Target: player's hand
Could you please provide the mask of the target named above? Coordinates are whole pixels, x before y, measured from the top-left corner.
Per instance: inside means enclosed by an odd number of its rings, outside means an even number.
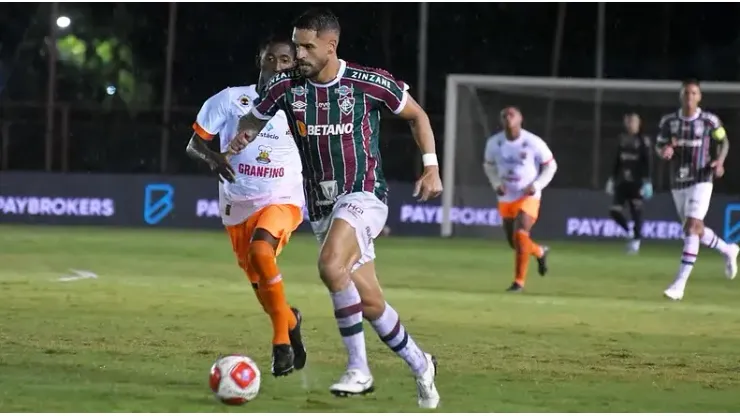
[[[419,201],[425,201],[438,196],[442,193],[443,189],[438,166],[426,166],[421,176],[416,182],[413,196],[419,198]]]
[[[715,177],[718,178],[724,177],[723,176],[725,172],[724,167],[722,162],[714,160],[716,161],[711,162],[710,166],[712,169]]]
[[[644,181],[642,187],[640,191],[641,196],[646,200],[648,200],[652,197],[653,193],[653,187],[652,183],[648,181]]]
[[[235,172],[232,167],[228,161],[229,153],[216,153],[214,152],[209,161],[209,165],[212,171],[216,172],[219,176],[219,180],[223,179],[231,183],[235,183]]]
[[[497,186],[495,190],[497,195],[502,196],[505,194],[506,190],[503,184],[501,185]]]
[[[673,156],[674,152],[673,145],[667,145],[665,146],[664,146],[660,153],[660,157],[665,160],[670,160]]]
[[[526,195],[527,195],[531,196],[536,194],[537,190],[534,184],[530,184],[530,185],[526,187],[524,191]]]
[[[237,154],[243,150],[249,143],[249,139],[246,132],[240,130],[233,139],[229,142],[227,153],[232,155]]]

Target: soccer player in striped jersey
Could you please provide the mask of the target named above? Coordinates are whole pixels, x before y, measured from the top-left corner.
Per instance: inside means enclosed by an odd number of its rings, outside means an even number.
[[[724,176],[724,163],[729,150],[727,134],[720,120],[715,114],[702,110],[699,106],[702,97],[699,83],[695,80],[684,81],[680,92],[681,108],[677,111],[666,115],[661,119],[659,127],[660,131],[656,141],[656,150],[662,159],[670,161],[671,183],[671,190],[678,214],[684,225],[684,245],[679,270],[674,281],[664,292],[665,297],[679,301],[684,295],[685,288],[698,254],[700,243],[717,250],[725,257],[725,276],[731,280],[737,275],[737,257],[740,252],[738,245],[726,243],[711,229],[704,224],[704,219],[710,205],[714,179]]]
[[[205,101],[192,126],[195,132],[188,146],[188,154],[192,157],[206,162],[228,182],[219,185],[219,202],[222,220],[230,239],[238,264],[245,272],[263,309],[269,316],[273,325],[272,354],[272,374],[277,377],[286,375],[305,366],[307,356],[301,337],[301,313],[286,302],[282,277],[276,260],[292,233],[303,221],[302,208],[305,204],[302,182],[301,164],[296,145],[290,132],[285,115],[281,112],[260,132],[253,146],[228,160],[221,154],[209,150],[207,143],[219,134],[221,151],[225,152],[231,139],[237,131],[239,117],[248,113],[258,96],[257,90],[277,72],[295,66],[295,49],[291,39],[272,38],[261,47],[258,62],[260,73],[259,85],[228,87]]]
[[[416,194],[422,201],[438,196],[442,191],[431,124],[425,112],[407,92],[408,86],[387,72],[346,62],[337,57],[340,29],[338,19],[329,11],[312,10],[299,17],[294,26],[293,40],[297,47],[298,69],[277,74],[268,84],[250,114],[241,119],[239,134],[232,141],[232,152],[240,152],[278,110],[283,110],[288,116],[304,167],[304,187],[308,200],[309,217],[315,234],[322,244],[319,256],[319,274],[330,292],[338,327],[349,356],[346,372],[329,390],[336,395],[342,396],[365,393],[373,389],[373,379],[368,365],[362,323],[363,317],[369,321],[384,343],[407,362],[416,379],[418,405],[423,408],[437,408],[440,399],[435,385],[436,359],[417,345],[401,323],[397,312],[385,302],[381,289],[371,268],[374,260],[374,240],[383,229],[388,215],[386,200],[388,189],[382,170],[379,148],[379,123],[383,106],[409,122],[414,137],[422,153],[424,171],[416,186]]]

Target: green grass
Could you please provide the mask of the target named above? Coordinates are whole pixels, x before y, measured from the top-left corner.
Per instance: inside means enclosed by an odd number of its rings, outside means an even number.
[[[269,370],[270,326],[233,258],[225,233],[176,231],[0,226],[0,412],[205,412],[228,411],[287,412],[377,412],[416,411],[415,385],[404,363],[385,348],[366,324],[366,338],[378,392],[368,398],[334,399],[326,390],[344,369],[345,355],[332,315],[330,300],[315,271],[317,245],[311,236],[296,236],[280,258],[290,301],[303,310],[310,363],[304,371],[277,380],[265,373],[259,399],[243,407],[228,407],[214,402],[207,385],[208,368],[219,354],[238,352],[253,356],[264,370]],[[378,242],[378,270],[389,299],[418,343],[439,357],[438,387],[442,396],[443,412],[713,412],[740,411],[740,283],[724,280],[722,258],[704,248],[683,302],[673,303],[660,298],[677,267],[680,244],[645,245],[640,257],[625,257],[620,243],[552,243],[551,275],[542,280],[531,269],[527,294],[504,294],[511,277],[513,254],[500,242],[384,238]],[[90,270],[101,276],[97,280],[57,281],[70,268]]]

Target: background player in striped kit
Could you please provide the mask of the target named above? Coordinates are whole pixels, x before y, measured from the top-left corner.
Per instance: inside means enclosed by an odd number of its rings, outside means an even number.
[[[606,185],[606,192],[613,196],[613,202],[610,208],[610,216],[629,234],[628,252],[632,254],[639,252],[641,238],[643,201],[651,198],[653,191],[651,180],[652,151],[649,138],[641,132],[641,120],[637,113],[632,112],[624,115],[624,122],[625,130],[618,138],[619,143],[612,174]],[[626,204],[629,208],[634,227],[630,230],[624,211]]]
[[[245,272],[263,309],[269,316],[273,325],[272,354],[272,372],[274,376],[284,376],[296,369],[302,369],[306,362],[306,353],[300,334],[301,313],[288,305],[284,291],[283,280],[276,260],[292,233],[304,219],[301,210],[305,204],[300,158],[284,114],[280,112],[258,136],[255,145],[248,150],[232,157],[227,161],[223,155],[209,150],[206,142],[219,135],[221,152],[225,152],[231,139],[236,132],[239,118],[248,113],[257,97],[257,85],[226,88],[207,100],[202,107],[193,126],[195,132],[188,146],[188,154],[207,163],[229,182],[219,185],[219,202],[222,220],[231,240],[233,250],[239,265]],[[261,46],[258,61],[261,86],[278,71],[295,66],[295,47],[289,38],[272,38]]]
[[[415,195],[424,200],[438,196],[442,192],[433,134],[428,116],[408,93],[408,86],[385,71],[345,62],[337,57],[340,29],[338,19],[329,11],[312,10],[299,17],[294,26],[293,40],[297,48],[298,70],[280,73],[270,81],[250,114],[242,118],[239,133],[230,144],[233,152],[240,152],[279,109],[286,111],[301,154],[309,214],[313,230],[322,245],[319,257],[319,273],[332,298],[335,316],[348,356],[347,371],[329,390],[337,395],[363,394],[373,389],[373,378],[368,367],[362,321],[368,319],[385,344],[406,361],[415,376],[417,389],[417,402],[421,408],[436,408],[441,401],[435,385],[436,359],[418,346],[401,323],[397,312],[385,302],[381,289],[374,275],[353,273],[374,260],[374,240],[383,229],[389,212],[385,201],[388,189],[382,170],[379,148],[379,131],[380,113],[383,106],[409,122],[414,138],[423,154],[424,172],[417,182]],[[368,310],[378,311],[376,316],[368,316]],[[378,304],[379,308],[369,309],[365,306]]]
[[[737,258],[740,248],[735,244],[728,244],[716,235],[714,231],[704,225],[703,221],[710,205],[714,178],[721,178],[724,174],[724,162],[729,150],[727,134],[720,120],[717,116],[698,107],[702,97],[699,83],[695,79],[683,82],[680,94],[681,107],[678,111],[668,114],[661,119],[659,127],[660,131],[656,143],[656,149],[661,158],[670,161],[671,183],[671,190],[678,214],[684,225],[685,238],[679,270],[674,281],[664,292],[665,296],[674,300],[682,299],[686,285],[697,257],[700,243],[717,250],[725,257],[725,276],[731,280],[737,275]]]

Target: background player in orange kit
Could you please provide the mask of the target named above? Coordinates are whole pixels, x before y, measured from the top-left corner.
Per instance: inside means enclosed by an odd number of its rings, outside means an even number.
[[[291,68],[295,65],[295,49],[291,39],[272,39],[261,48],[259,58],[260,86],[228,87],[207,100],[200,111],[193,126],[195,132],[188,146],[188,154],[206,162],[228,182],[219,186],[221,215],[229,235],[240,267],[245,270],[265,311],[270,316],[273,326],[273,345],[272,372],[274,376],[282,376],[305,366],[306,356],[300,332],[301,316],[298,310],[290,307],[286,300],[281,275],[275,260],[292,233],[304,219],[301,210],[305,204],[301,161],[284,113],[278,113],[257,136],[254,145],[227,159],[221,154],[209,150],[206,143],[219,133],[221,144],[221,152],[225,152],[231,138],[236,134],[239,118],[249,112],[261,86],[278,71]]]
[[[538,217],[540,205],[541,191],[550,183],[557,169],[557,165],[547,144],[539,137],[521,127],[523,118],[519,109],[515,107],[507,107],[501,111],[501,120],[504,130],[490,137],[486,144],[484,160],[484,170],[497,194],[499,203],[499,211],[502,217],[509,244],[515,249],[516,255],[515,279],[507,291],[521,291],[525,284],[530,256],[537,258],[539,274],[543,276],[547,273],[547,259],[548,247],[537,245],[530,237],[530,232]]]

